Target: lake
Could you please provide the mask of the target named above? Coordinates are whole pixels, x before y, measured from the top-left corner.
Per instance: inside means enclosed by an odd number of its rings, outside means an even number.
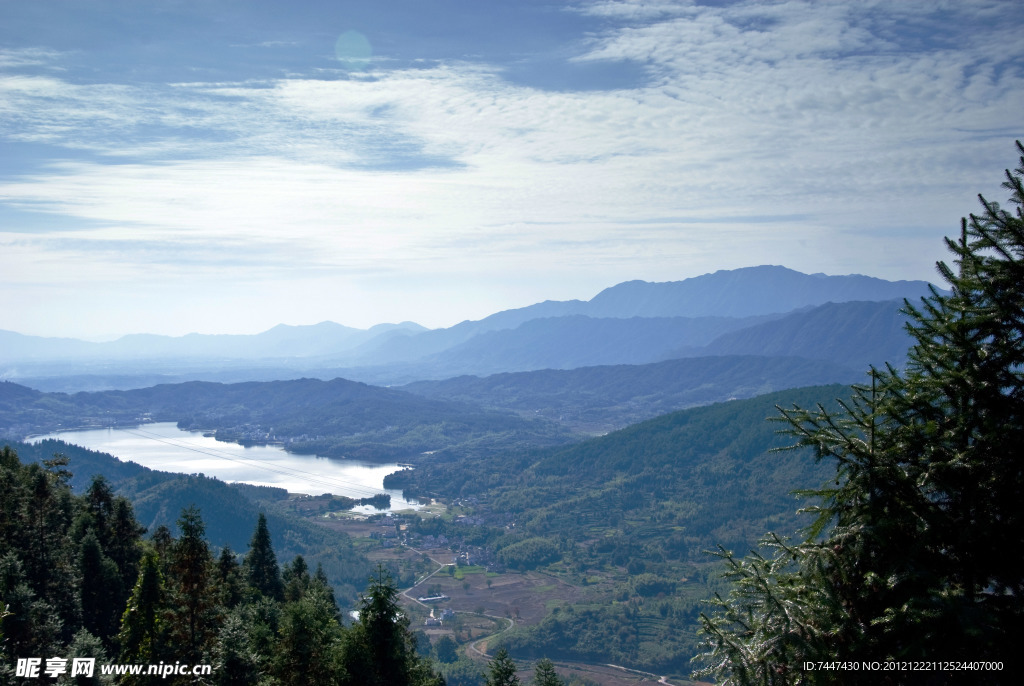
[[[383,489],[384,476],[403,468],[397,463],[382,464],[348,460],[334,460],[313,455],[291,454],[274,445],[244,447],[238,444],[221,442],[200,433],[180,430],[173,422],[146,424],[133,428],[81,430],[63,431],[27,439],[31,444],[46,439],[56,439],[104,453],[157,470],[184,473],[202,473],[225,481],[279,487],[294,493],[318,494],[329,493],[358,499],[386,492],[391,496],[391,510],[420,509],[419,503],[404,500],[401,491]],[[353,511],[370,513],[379,511],[369,506],[360,506]]]

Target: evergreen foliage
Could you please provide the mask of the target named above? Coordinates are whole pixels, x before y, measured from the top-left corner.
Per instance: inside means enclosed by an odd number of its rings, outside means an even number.
[[[533,678],[531,686],[564,686],[564,682],[557,674],[551,660],[546,658],[541,660],[535,665]]]
[[[309,574],[308,568],[303,557],[298,554],[292,563],[286,564],[282,573],[282,581],[284,589],[284,596],[287,601],[295,601],[301,599],[309,588],[311,583],[311,578]]]
[[[244,617],[237,613],[230,613],[220,628],[212,662],[216,686],[248,686],[260,683],[261,662],[260,657],[250,641]]]
[[[348,683],[343,665],[342,629],[337,620],[335,609],[328,598],[329,590],[318,586],[297,599],[284,605],[279,633],[280,648],[275,668],[281,683],[290,686],[304,686],[311,683],[326,686]]]
[[[781,412],[797,445],[813,447],[820,459],[836,462],[833,483],[805,494],[814,497],[816,519],[803,543],[792,543],[774,535],[764,540],[765,552],[738,559],[723,550],[734,587],[728,598],[717,598],[715,614],[703,618],[708,648],[702,673],[735,683],[783,684],[833,681],[835,675],[802,671],[802,662],[825,660],[899,660],[1006,661],[1014,654],[1015,642],[1024,632],[1024,553],[1020,545],[1024,537],[1024,477],[1019,458],[1024,433],[1024,148],[1018,141],[1021,166],[1006,175],[1014,212],[981,198],[983,213],[962,221],[959,239],[945,239],[954,264],[939,263],[938,270],[952,289],[948,296],[935,291],[918,306],[906,303],[912,344],[907,369],[871,370],[871,385],[858,387],[840,412],[794,408]],[[844,682],[875,681],[876,673],[843,673]],[[989,684],[1007,680],[1006,672],[986,672]],[[952,681],[953,675],[932,672],[936,684]],[[909,683],[910,677],[889,675],[893,683]]]
[[[272,545],[265,515],[261,512],[250,545],[250,549],[245,558],[245,568],[249,584],[260,593],[276,600],[283,599],[283,585]]]
[[[235,608],[243,599],[244,591],[241,570],[234,553],[229,546],[224,546],[216,562],[216,583],[220,593],[220,602],[227,609]]]
[[[111,603],[111,595],[119,599],[122,595],[120,574],[115,563],[105,555],[94,532],[90,530],[82,542],[78,560],[78,567],[82,587],[80,599],[83,627],[95,636],[108,639],[117,633],[120,619],[119,604]]]
[[[379,564],[360,603],[359,622],[347,633],[344,660],[345,668],[352,683],[369,686],[388,686],[392,684],[415,684],[425,686],[443,686],[444,680],[434,673],[429,663],[417,654],[415,638],[408,628],[409,621],[398,604],[398,590],[392,581],[390,573]]]
[[[169,565],[169,595],[171,610],[171,640],[179,652],[179,659],[196,663],[200,661],[203,649],[209,642],[219,623],[221,611],[213,586],[214,569],[212,556],[205,538],[205,528],[198,509],[193,506],[183,511],[178,521],[180,536],[171,546]]]
[[[444,664],[455,663],[458,659],[457,648],[457,644],[451,637],[446,634],[440,638],[435,646],[435,650],[438,661]]]
[[[118,682],[125,685],[205,683],[220,686],[280,686],[314,684],[329,686],[444,686],[431,661],[417,655],[407,619],[397,604],[398,590],[381,567],[363,600],[361,622],[353,628],[343,628],[334,594],[321,567],[312,576],[301,555],[286,566],[284,586],[264,517],[259,517],[243,575],[234,553],[226,546],[215,561],[205,536],[205,526],[197,507],[184,508],[177,522],[178,536],[161,526],[147,542],[129,504],[113,494],[105,480],[96,478],[83,496],[71,495],[65,459],[22,465],[14,451],[6,446],[0,453],[0,561],[0,684],[33,684],[37,679],[16,677],[13,667],[19,656],[96,658],[98,671],[92,680],[76,677],[77,683],[107,683],[98,670],[100,664],[212,664],[215,671],[201,682],[182,675],[121,675]],[[138,570],[126,592],[122,580],[127,569]]]
[[[486,686],[518,686],[520,682],[516,674],[517,669],[515,664],[504,647],[497,651],[494,658],[490,661],[486,678]]]
[[[121,629],[119,637],[122,658],[127,662],[151,662],[161,654],[163,637],[164,613],[166,604],[164,587],[155,552],[151,551],[143,557],[140,573],[121,621]]]

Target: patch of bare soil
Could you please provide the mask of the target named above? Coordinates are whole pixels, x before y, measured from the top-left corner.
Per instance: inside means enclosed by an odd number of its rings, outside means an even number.
[[[485,572],[465,574],[463,578],[459,579],[442,571],[419,585],[410,595],[427,595],[427,588],[436,589],[451,599],[444,604],[459,612],[473,612],[517,619],[517,623],[536,624],[548,614],[548,604],[563,601],[572,602],[581,596],[578,589],[553,578],[534,572],[508,572],[490,577]]]

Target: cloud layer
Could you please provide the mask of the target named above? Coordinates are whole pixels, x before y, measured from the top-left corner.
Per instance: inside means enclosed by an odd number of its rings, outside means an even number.
[[[1024,135],[1024,50],[1014,3],[741,3],[718,8],[681,3],[605,2],[559,10],[583,17],[598,29],[564,36],[558,67],[631,65],[638,76],[630,85],[554,89],[509,76],[517,60],[431,59],[398,63],[382,50],[364,70],[346,71],[342,63],[258,78],[138,82],[111,71],[84,76],[72,68],[77,55],[45,45],[0,50],[0,137],[13,153],[0,167],[0,305],[8,315],[0,328],[55,334],[53,319],[81,334],[134,330],[247,330],[326,319],[363,326],[391,318],[441,325],[542,298],[589,297],[602,287],[627,278],[678,279],[721,268],[776,262],[807,271],[858,272],[891,278],[930,278],[933,261],[943,257],[940,241],[981,191],[998,198],[999,169],[1012,164],[1012,138]],[[179,321],[139,313],[138,301],[184,313]]]

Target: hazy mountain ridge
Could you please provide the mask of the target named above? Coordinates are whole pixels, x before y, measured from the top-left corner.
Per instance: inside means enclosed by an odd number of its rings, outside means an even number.
[[[410,392],[433,398],[468,402],[548,418],[584,432],[604,432],[685,408],[733,399],[747,398],[779,390],[837,382],[852,383],[864,380],[864,371],[829,361],[792,357],[768,357],[747,355],[676,359],[641,365],[592,366],[568,370],[546,370],[495,374],[487,377],[463,376],[440,381],[419,381],[400,387]]]
[[[889,363],[902,367],[911,339],[904,329],[903,300],[833,302],[788,313],[735,318],[720,317],[674,318],[637,317],[632,319],[596,318],[580,315],[530,320],[514,329],[483,333],[449,349],[412,362],[334,370],[342,376],[379,384],[404,385],[420,381],[437,381],[463,376],[477,376],[556,369],[560,370],[617,365],[640,365],[674,359],[742,355],[766,359],[776,357],[829,361],[835,366],[835,377],[807,379],[804,385],[848,380],[846,372]]]
[[[638,358],[550,364],[532,362],[517,369],[487,367],[474,371],[445,362],[446,355],[453,359],[478,356],[502,339],[495,332],[517,331],[532,322],[580,317],[623,320],[687,318],[696,322],[705,319],[741,321],[750,317],[777,317],[787,313],[828,303],[916,299],[929,293],[927,281],[889,281],[860,275],[832,276],[821,274],[808,275],[779,266],[759,266],[718,272],[675,282],[628,281],[603,290],[590,300],[548,301],[496,313],[478,321],[465,321],[451,327],[370,340],[337,360],[349,366],[375,366],[398,363],[423,363],[433,377],[438,378],[446,373],[489,373],[536,368],[618,363],[638,363],[664,359],[667,355]],[[701,346],[707,343],[687,343],[683,345]]]
[[[186,358],[219,357],[231,359],[268,359],[322,356],[348,350],[376,337],[398,330],[421,332],[427,329],[412,322],[397,324],[379,324],[365,330],[348,327],[326,320],[318,324],[295,326],[280,324],[259,334],[203,334],[193,333],[178,337],[149,334],[129,334],[112,341],[99,343],[67,338],[47,338],[0,330],[1,359],[7,361],[48,359],[52,356],[71,358]]]
[[[722,316],[735,317],[788,312],[804,307],[858,300],[874,301],[921,297],[929,294],[927,281],[891,281],[860,275],[845,275],[805,274],[781,266],[763,265],[761,266],[719,271],[681,281],[656,283],[641,281],[629,281],[606,289],[589,301],[591,316],[623,316],[615,313],[627,312],[632,316]]]
[[[328,379],[340,376],[380,385],[403,384],[418,380],[555,368],[648,363],[672,358],[728,354],[746,354],[815,357],[846,364],[891,361],[889,354],[905,350],[904,335],[894,330],[892,317],[856,305],[816,313],[811,319],[800,319],[801,312],[832,303],[837,306],[856,301],[911,301],[929,292],[926,281],[890,281],[857,275],[844,276],[808,275],[775,265],[721,271],[676,282],[627,281],[604,290],[588,301],[546,301],[431,331],[413,323],[382,324],[363,331],[328,322],[310,326],[278,326],[258,335],[190,335],[177,338],[140,334],[105,343],[31,337],[0,331],[0,378],[27,380],[38,387],[62,390],[128,388],[198,379],[232,382],[313,377]],[[867,331],[886,340],[868,354],[860,354],[853,341]]]
[[[721,317],[663,317],[595,318],[584,315],[569,315],[560,317],[531,319],[513,329],[491,331],[479,334],[458,345],[420,360],[418,364],[427,378],[447,378],[463,374],[487,375],[496,373],[548,369],[569,369],[599,365],[622,364],[642,364],[674,357],[673,350],[681,345],[694,347],[705,345],[724,333],[765,321],[768,317],[731,318]]]
[[[914,339],[904,330],[908,319],[902,312],[903,300],[878,302],[866,301],[832,302],[810,309],[792,313],[770,321],[759,323],[723,334],[700,349],[680,348],[672,352],[671,357],[696,357],[710,355],[742,355],[793,356],[830,361],[856,369],[865,369],[872,365],[882,368],[887,362],[899,367],[905,363],[907,351]]]

